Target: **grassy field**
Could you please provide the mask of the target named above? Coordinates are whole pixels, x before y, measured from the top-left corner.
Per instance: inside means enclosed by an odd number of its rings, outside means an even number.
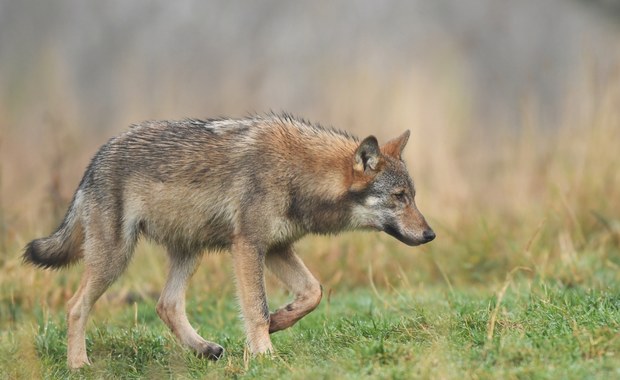
[[[66,368],[65,304],[76,288],[82,271],[81,265],[59,272],[42,271],[20,264],[21,250],[30,239],[48,234],[59,221],[91,155],[106,138],[52,125],[39,133],[45,137],[27,136],[16,128],[0,131],[1,150],[0,193],[0,378],[269,378],[475,378],[606,379],[620,377],[620,134],[620,82],[617,78],[568,100],[563,122],[552,128],[536,117],[535,107],[524,107],[522,128],[503,133],[477,128],[459,101],[450,102],[454,88],[437,88],[436,106],[411,110],[418,100],[404,90],[417,83],[398,84],[383,101],[394,126],[398,120],[411,120],[412,138],[405,152],[418,188],[417,203],[439,236],[431,244],[412,249],[378,233],[306,238],[298,243],[299,253],[324,286],[325,296],[319,309],[292,328],[272,336],[277,353],[273,358],[247,358],[235,299],[230,260],[226,254],[206,255],[189,288],[188,309],[190,319],[202,335],[226,347],[226,356],[217,363],[200,360],[179,346],[156,315],[154,306],[165,279],[166,261],[162,249],[143,241],[127,273],[96,304],[87,332],[87,346],[93,366],[73,373]],[[288,299],[271,277],[267,279],[271,305],[274,309]],[[351,121],[359,127],[357,134],[375,130],[378,123],[370,116]],[[401,131],[380,131],[382,140]],[[375,94],[371,85],[358,93]],[[338,126],[338,114],[331,121]]]
[[[205,294],[193,294],[189,307],[190,317],[200,328],[200,332],[225,346],[228,354],[217,363],[199,359],[179,346],[154,312],[154,298],[98,310],[89,330],[88,345],[93,366],[73,373],[66,368],[65,322],[62,313],[35,307],[32,315],[24,316],[21,308],[3,302],[2,310],[9,318],[26,319],[28,323],[6,322],[0,347],[0,363],[4,378],[77,378],[89,377],[142,378],[223,378],[227,377],[264,378],[538,378],[558,379],[613,378],[620,376],[620,288],[617,284],[609,287],[569,286],[553,281],[543,281],[530,273],[516,274],[505,293],[482,288],[453,289],[437,286],[403,290],[384,290],[374,294],[370,289],[342,292],[334,291],[318,310],[293,328],[272,336],[278,353],[272,358],[249,359],[244,351],[244,337],[237,320],[237,309],[232,297],[221,299]],[[602,268],[599,275],[615,278],[616,274]]]

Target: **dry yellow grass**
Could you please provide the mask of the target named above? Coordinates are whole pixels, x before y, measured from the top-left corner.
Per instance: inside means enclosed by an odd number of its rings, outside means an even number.
[[[610,77],[604,87],[580,86],[567,96],[562,120],[558,125],[546,126],[536,112],[538,105],[533,99],[522,104],[522,126],[517,130],[496,129],[472,118],[465,90],[456,79],[431,84],[413,74],[379,97],[374,96],[382,87],[363,75],[350,83],[345,91],[359,95],[355,103],[362,111],[354,114],[338,113],[337,109],[320,113],[322,117],[304,116],[350,130],[359,135],[374,133],[383,141],[407,128],[413,131],[405,155],[418,186],[418,204],[438,234],[438,239],[428,246],[411,249],[381,234],[349,234],[339,237],[307,237],[298,244],[298,249],[310,268],[328,288],[342,289],[372,283],[380,287],[422,287],[431,282],[449,282],[450,286],[479,285],[502,281],[510,270],[518,266],[530,268],[535,275],[555,277],[568,282],[578,282],[591,277],[580,273],[580,262],[588,259],[574,253],[585,249],[603,265],[616,265],[608,256],[618,254],[620,199],[620,79]],[[45,272],[21,265],[19,257],[22,248],[30,239],[50,233],[59,221],[90,157],[106,139],[124,128],[121,124],[110,130],[92,135],[76,127],[83,123],[73,110],[61,104],[57,116],[45,119],[36,132],[4,128],[1,138],[0,249],[0,290],[5,303],[18,303],[26,309],[37,303],[59,308],[71,294],[79,278],[80,266],[61,272]],[[157,246],[142,243],[129,271],[101,303],[112,302],[137,294],[146,297],[156,296],[162,286],[166,268],[165,256]],[[226,255],[205,255],[203,264],[192,281],[196,292],[205,292],[231,290],[230,264]],[[333,79],[333,104],[343,103],[344,83]]]

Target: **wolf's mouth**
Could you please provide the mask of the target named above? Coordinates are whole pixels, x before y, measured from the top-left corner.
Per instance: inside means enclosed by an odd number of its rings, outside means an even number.
[[[422,244],[422,242],[417,239],[416,239],[403,235],[395,226],[391,225],[387,225],[383,227],[383,231],[399,240],[400,241],[410,246],[416,246]]]

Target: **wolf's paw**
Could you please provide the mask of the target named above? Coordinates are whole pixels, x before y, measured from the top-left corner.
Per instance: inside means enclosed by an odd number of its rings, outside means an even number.
[[[204,358],[215,361],[219,360],[224,354],[224,348],[216,343],[206,342],[206,344],[198,350],[196,351],[197,357]]]
[[[91,364],[89,360],[85,355],[84,357],[68,358],[68,363],[67,361],[68,367],[72,370],[77,370],[86,366],[92,365]]]
[[[272,357],[275,352],[270,340],[263,340],[265,341],[254,342],[248,343],[249,353],[253,356],[257,356]]]

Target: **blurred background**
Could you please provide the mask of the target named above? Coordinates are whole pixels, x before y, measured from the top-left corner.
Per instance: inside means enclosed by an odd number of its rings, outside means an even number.
[[[284,111],[359,135],[374,134],[383,142],[409,128],[413,132],[405,155],[418,189],[418,204],[439,236],[433,244],[412,250],[381,234],[350,234],[337,238],[305,238],[298,247],[310,267],[327,286],[354,286],[372,281],[380,285],[442,281],[475,285],[502,278],[515,266],[524,265],[539,274],[572,281],[592,261],[618,268],[618,235],[620,219],[620,1],[612,0],[455,0],[278,2],[126,0],[90,2],[74,0],[0,0],[0,262],[6,275],[29,276],[31,283],[54,277],[19,266],[19,251],[31,239],[48,234],[59,223],[86,165],[99,146],[132,123],[147,119],[226,116],[238,117],[257,112]],[[159,289],[165,272],[164,256],[139,253],[137,260],[143,260],[156,276],[141,285],[145,293]],[[221,258],[206,257],[200,278],[222,278],[213,267]],[[129,278],[142,278],[134,266]],[[147,244],[139,250],[159,250]],[[67,288],[75,287],[71,276]]]

